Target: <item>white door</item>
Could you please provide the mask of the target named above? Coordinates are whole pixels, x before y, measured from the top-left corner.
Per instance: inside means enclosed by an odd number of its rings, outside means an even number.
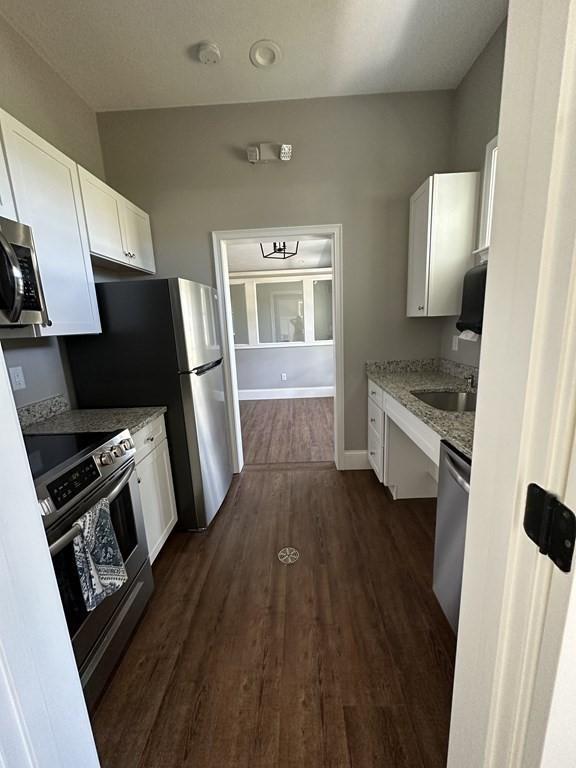
[[[132,256],[132,265],[143,270],[153,273],[155,272],[155,263],[150,223],[150,219],[147,213],[138,208],[127,200],[123,199],[123,215],[125,239],[127,243],[127,249]]]
[[[73,161],[6,113],[2,112],[0,118],[9,170],[13,186],[18,220],[32,227],[41,271],[47,308],[53,326],[41,330],[42,335],[57,335],[100,332],[100,325],[77,167]]]
[[[99,763],[54,573],[6,369],[0,349],[0,485],[2,497],[0,505],[0,661],[0,765],[6,768],[98,768]]]
[[[79,166],[79,174],[87,226],[90,249],[91,253],[127,265],[131,260],[127,254],[127,247],[122,240],[121,210],[122,198],[109,186]]]
[[[177,515],[169,453],[167,440],[165,439],[137,465],[137,473],[140,490],[146,535],[151,564],[155,560],[167,538],[176,523]]]
[[[433,177],[429,177],[410,199],[410,219],[409,242],[407,307],[407,313],[409,317],[426,315],[428,310],[428,284],[430,245],[430,235],[432,200]]]
[[[449,754],[448,768],[535,768],[539,766],[573,768],[576,750],[575,709],[576,591],[574,585],[574,563],[570,573],[561,572],[525,535],[523,525],[527,486],[533,482],[554,493],[569,507],[576,511],[576,215],[576,0],[511,0],[499,135],[499,158],[495,195],[495,212],[490,253],[480,377]]]

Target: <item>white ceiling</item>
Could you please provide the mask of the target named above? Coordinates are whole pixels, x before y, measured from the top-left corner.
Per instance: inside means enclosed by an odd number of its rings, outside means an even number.
[[[507,0],[242,0],[39,0],[0,0],[0,12],[96,111],[289,99],[369,93],[455,88],[506,14]],[[269,70],[257,69],[249,62],[249,47],[260,38],[272,38],[282,47],[283,60]],[[209,67],[192,60],[191,47],[205,39],[217,42],[223,55],[222,63]]]
[[[248,241],[240,243],[229,243],[227,248],[229,272],[233,273],[269,270],[297,270],[327,268],[331,267],[331,240],[318,238],[299,241],[298,252],[296,256],[282,260],[263,259],[260,248],[259,241]],[[264,253],[272,251],[272,244],[264,242]],[[288,242],[289,249],[294,246],[295,242]]]

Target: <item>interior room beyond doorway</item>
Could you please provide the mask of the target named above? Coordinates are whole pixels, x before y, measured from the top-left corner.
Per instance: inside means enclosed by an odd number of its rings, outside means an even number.
[[[334,408],[335,368],[333,318],[333,268],[331,239],[315,237],[301,240],[241,241],[230,244],[227,249],[230,297],[243,452],[246,464],[329,461],[334,460]]]

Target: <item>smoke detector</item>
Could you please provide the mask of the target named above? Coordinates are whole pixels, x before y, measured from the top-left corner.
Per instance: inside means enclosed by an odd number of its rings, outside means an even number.
[[[219,63],[222,58],[221,52],[219,47],[216,43],[210,42],[203,42],[198,47],[197,53],[199,62],[206,65],[213,65]]]
[[[267,68],[279,62],[282,57],[282,52],[279,45],[273,41],[264,39],[256,42],[251,46],[249,56],[251,63],[258,68]]]

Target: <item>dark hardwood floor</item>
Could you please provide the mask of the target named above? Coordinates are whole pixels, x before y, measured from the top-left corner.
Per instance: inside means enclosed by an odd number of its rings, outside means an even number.
[[[338,472],[329,463],[247,467],[234,482],[224,507],[207,534],[173,534],[155,565],[156,593],[92,721],[103,768],[441,768],[446,760],[455,641],[431,590],[435,504],[425,501],[392,503],[371,472]],[[276,554],[286,544],[298,548],[301,557],[293,566],[280,563]]]
[[[277,400],[240,401],[241,423],[245,464],[257,464],[293,462],[311,462],[334,461],[334,442],[333,397]]]

